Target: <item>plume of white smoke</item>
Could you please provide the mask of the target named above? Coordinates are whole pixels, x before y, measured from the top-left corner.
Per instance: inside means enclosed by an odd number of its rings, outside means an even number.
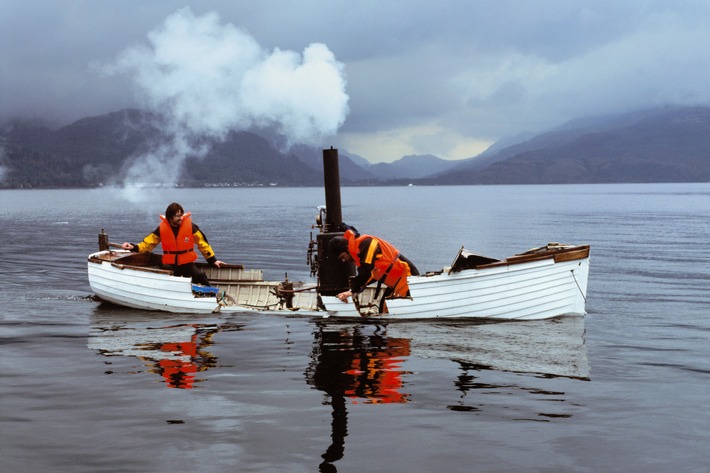
[[[5,165],[6,155],[4,144],[1,140],[0,143],[0,184],[3,183],[8,173],[8,171]]]
[[[222,24],[216,12],[196,17],[189,8],[183,8],[168,17],[161,27],[148,34],[150,45],[133,47],[124,51],[113,64],[106,67],[107,72],[131,74],[138,88],[146,108],[164,117],[161,127],[168,139],[137,159],[127,173],[125,184],[143,182],[176,183],[183,161],[190,156],[203,157],[209,150],[206,141],[225,139],[229,132],[244,130],[254,127],[268,127],[277,131],[287,146],[298,144],[318,145],[326,136],[335,134],[348,113],[348,96],[345,91],[344,67],[324,44],[316,43],[309,45],[302,54],[278,49],[268,53],[247,33],[231,24]]]

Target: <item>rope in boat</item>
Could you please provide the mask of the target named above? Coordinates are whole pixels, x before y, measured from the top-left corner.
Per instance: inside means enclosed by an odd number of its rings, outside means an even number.
[[[308,286],[310,287],[305,287],[298,289],[280,289],[281,292],[287,292],[294,293],[315,290],[319,287],[316,286]]]
[[[277,307],[280,303],[281,302],[277,302],[277,303],[261,305],[247,304],[246,303],[238,304],[238,306],[249,308],[264,310],[268,310],[272,308]]]
[[[587,302],[587,299],[578,282],[573,268],[571,271],[574,280],[583,298],[585,303]]]

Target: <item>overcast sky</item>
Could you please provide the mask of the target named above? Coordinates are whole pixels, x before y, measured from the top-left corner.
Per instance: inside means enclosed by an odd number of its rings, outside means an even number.
[[[196,131],[230,129],[266,123],[283,129],[292,143],[307,135],[313,144],[347,149],[374,162],[392,161],[409,154],[432,154],[448,160],[474,156],[498,139],[524,132],[542,131],[579,116],[614,113],[670,104],[708,104],[710,100],[710,3],[706,0],[479,0],[443,1],[397,0],[246,1],[98,0],[0,0],[0,121],[11,117],[42,118],[60,124],[129,107],[148,108],[168,107],[184,121],[202,120]]]

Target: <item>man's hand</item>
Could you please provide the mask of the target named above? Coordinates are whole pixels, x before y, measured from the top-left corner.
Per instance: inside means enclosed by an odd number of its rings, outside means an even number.
[[[125,242],[121,244],[121,248],[122,248],[126,250],[132,250],[134,247],[134,245],[128,242]]]
[[[352,291],[349,290],[338,294],[336,297],[343,302],[348,302],[348,298],[352,296]]]
[[[214,262],[214,266],[218,267],[222,267],[220,266],[227,264],[219,260],[217,260]]]

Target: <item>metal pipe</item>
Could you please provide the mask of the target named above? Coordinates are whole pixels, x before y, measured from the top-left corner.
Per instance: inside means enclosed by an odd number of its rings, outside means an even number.
[[[335,295],[348,289],[350,276],[355,275],[355,266],[351,263],[342,263],[336,256],[329,253],[329,243],[332,238],[344,235],[340,227],[342,223],[342,214],[340,188],[338,150],[331,147],[323,150],[324,183],[326,204],[325,220],[322,227],[322,232],[317,235],[318,259],[318,293],[322,295]]]
[[[331,147],[332,148],[323,150],[323,159],[324,181],[326,209],[326,219],[323,230],[325,232],[331,232],[338,231],[338,228],[342,222],[342,215],[340,187],[338,150]]]

